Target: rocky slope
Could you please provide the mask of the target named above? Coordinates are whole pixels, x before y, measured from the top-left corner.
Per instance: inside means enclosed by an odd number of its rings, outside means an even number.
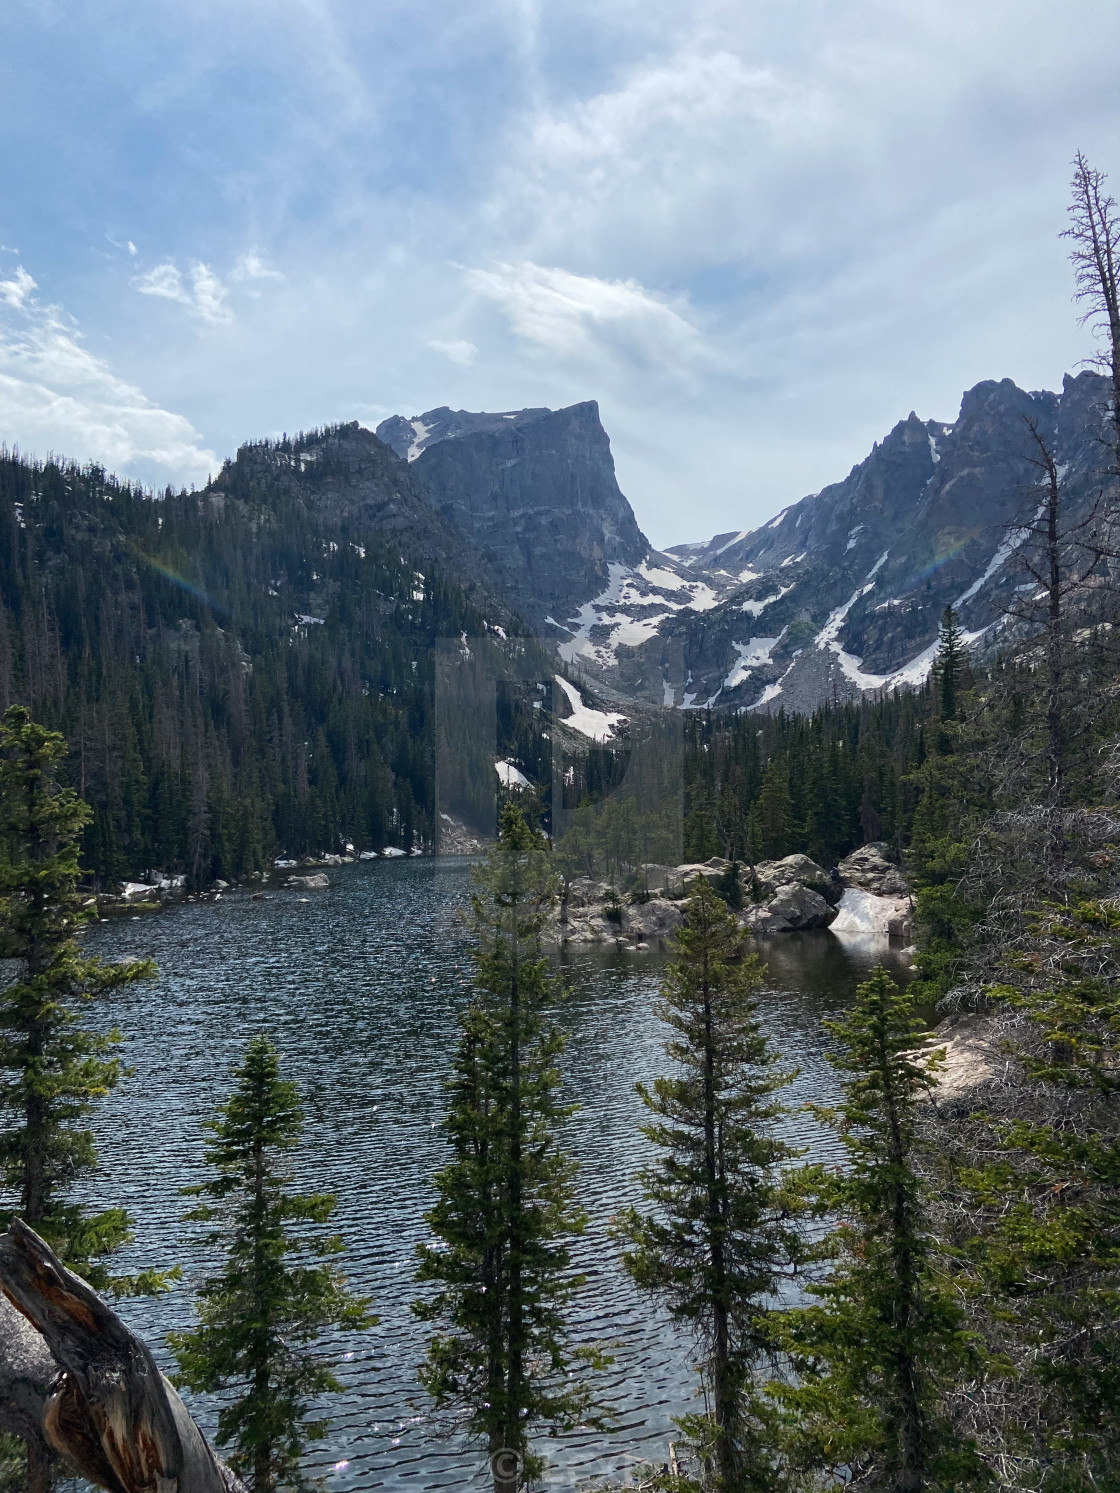
[[[809,711],[829,699],[850,698],[924,680],[932,660],[939,617],[948,603],[957,611],[973,648],[991,648],[1005,635],[1004,603],[1013,592],[1029,589],[1017,550],[1024,536],[1008,530],[1037,509],[1039,472],[1028,420],[1035,422],[1057,456],[1072,512],[1086,507],[1100,491],[1105,410],[1105,380],[1088,372],[1064,381],[1062,394],[1022,392],[1011,380],[981,383],[964,395],[958,420],[951,426],[909,415],[844,480],[794,504],[760,530],[718,536],[707,544],[676,547],[673,556],[725,596],[721,604],[700,618],[681,613],[638,658],[621,663],[647,693],[653,671],[666,668],[675,646],[688,681],[688,692],[677,703]]]
[[[1026,584],[1013,523],[1032,514],[1039,475],[1028,421],[1034,422],[1058,456],[1070,502],[1084,506],[1099,492],[1105,400],[1104,380],[1088,372],[1065,380],[1061,394],[1022,391],[1011,380],[987,381],[967,391],[952,425],[909,414],[844,479],[792,505],[758,530],[730,532],[662,554],[651,549],[617,483],[608,439],[593,401],[554,411],[539,409],[489,413],[435,409],[413,417],[394,416],[377,427],[384,461],[395,465],[395,487],[416,496],[384,507],[389,523],[417,521],[442,555],[458,535],[461,561],[550,641],[564,661],[629,699],[680,707],[810,711],[820,704],[922,682],[931,666],[939,617],[948,603],[957,610],[971,647],[990,650],[1007,638],[1005,602]],[[359,462],[357,472],[369,490],[377,483]]]
[[[727,879],[737,880],[738,894],[731,902],[743,926],[753,934],[766,936],[831,928],[841,940],[886,949],[892,941],[900,945],[911,935],[911,910],[907,885],[900,868],[889,860],[888,846],[872,841],[849,855],[831,873],[802,854],[737,868],[737,876],[732,876],[732,863],[717,856],[704,863],[675,866],[644,864],[637,868],[624,889],[583,876],[570,880],[545,932],[549,941],[558,944],[613,944],[643,948],[665,944],[682,922],[685,899],[697,877],[705,877],[726,900],[731,889]]]

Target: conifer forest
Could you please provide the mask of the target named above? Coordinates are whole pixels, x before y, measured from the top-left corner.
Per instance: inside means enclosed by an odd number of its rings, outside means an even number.
[[[888,549],[845,602],[799,616],[801,646],[748,708],[619,686],[687,611],[697,638],[685,684],[720,631],[784,599],[746,594],[760,576],[691,569],[702,545],[652,552],[629,566],[605,557],[625,525],[576,534],[607,452],[561,488],[572,518],[549,567],[529,547],[504,487],[485,523],[452,486],[485,453],[528,450],[541,410],[484,415],[442,407],[377,437],[354,422],[245,445],[202,487],[154,492],[89,463],[0,455],[0,1493],[296,1493],[423,1476],[427,1486],[610,1493],[1120,1493],[1120,216],[1103,175],[1077,155],[1069,230],[1077,296],[1101,336],[1092,476],[1069,483],[1062,425],[1020,420],[1033,475],[1015,519],[988,537],[994,558],[949,600],[913,674],[874,676],[837,641],[849,610],[873,591]],[[586,564],[600,589],[548,633],[514,599],[578,581]],[[370,1452],[360,1394],[404,1351],[409,1379]],[[574,1069],[618,1039],[627,1083],[577,1092]],[[406,1122],[425,1164],[355,1142],[354,1115],[372,1132]],[[805,653],[832,689],[803,710],[779,691]],[[126,1170],[140,1130],[149,1153],[182,1144],[182,1174]],[[971,629],[962,611],[998,572],[1000,617]],[[669,1346],[652,1368],[625,1335],[649,1318]],[[245,931],[264,948],[235,972],[235,1005],[223,959]],[[724,682],[783,643],[745,635]],[[421,448],[438,418],[443,495]],[[911,442],[932,473],[939,436],[919,424]],[[101,1118],[131,1094],[138,1108],[115,1136]],[[801,1003],[801,1047],[783,1022],[791,990]],[[150,929],[173,927],[167,980]],[[382,1076],[346,1091],[329,1085],[365,1065]],[[966,548],[948,529],[939,566]],[[622,1380],[657,1379],[643,1402]],[[713,539],[716,556],[752,535]],[[800,958],[801,986],[778,978]]]

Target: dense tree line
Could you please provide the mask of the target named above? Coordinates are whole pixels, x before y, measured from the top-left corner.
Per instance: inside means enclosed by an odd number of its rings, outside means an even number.
[[[842,1485],[889,1493],[1120,1490],[1120,701],[1115,594],[1109,582],[1117,511],[1111,452],[1095,531],[1064,528],[1060,468],[1040,445],[1042,507],[1023,544],[1040,630],[988,667],[969,669],[953,615],[944,616],[935,671],[924,690],[799,718],[690,718],[682,750],[667,734],[590,754],[565,783],[578,807],[560,851],[512,807],[475,885],[475,982],[448,1084],[447,1155],[419,1254],[420,1316],[435,1326],[421,1382],[485,1452],[495,1493],[513,1493],[544,1470],[531,1445],[534,1431],[603,1424],[577,1360],[602,1365],[600,1353],[572,1350],[566,1308],[585,1283],[570,1270],[569,1240],[585,1223],[574,1199],[575,1161],[559,1148],[562,1039],[549,1014],[558,993],[540,945],[560,874],[597,857],[618,872],[670,844],[675,811],[686,856],[756,859],[802,849],[827,864],[864,839],[886,839],[910,871],[917,901],[917,980],[904,986],[879,968],[830,1030],[841,1098],[817,1115],[840,1135],[844,1166],[799,1165],[777,1129],[787,1075],[758,1018],[761,969],[734,911],[702,877],[691,888],[660,1002],[670,1069],[643,1092],[653,1158],[640,1175],[642,1202],[614,1219],[626,1270],[693,1332],[704,1409],[678,1417],[691,1453],[644,1479],[666,1493],[815,1493]],[[420,836],[433,800],[394,752],[395,732],[432,735],[431,690],[419,643],[486,631],[463,589],[423,578],[392,548],[357,541],[274,490],[269,505],[235,479],[218,495],[146,497],[86,470],[4,464],[12,540],[1,573],[0,684],[66,728],[77,785],[96,800],[85,846],[101,876],[173,844],[195,878],[252,866],[268,846],[332,834]],[[0,1177],[14,1204],[74,1266],[113,1290],[159,1287],[109,1276],[105,1258],[128,1234],[124,1213],[86,1214],[67,1194],[96,1163],[87,1114],[118,1076],[114,1038],[91,1038],[76,1017],[81,1002],[149,971],[81,956],[77,845],[88,811],[60,776],[67,745],[14,706],[0,729],[0,950],[10,962],[0,998]],[[259,1493],[304,1486],[303,1443],[321,1430],[310,1397],[335,1385],[314,1344],[323,1329],[371,1320],[331,1267],[330,1197],[292,1194],[280,1161],[300,1135],[299,1100],[265,1038],[251,1044],[215,1122],[197,1219],[213,1226],[228,1265],[201,1287],[199,1327],[176,1340],[188,1381],[232,1396],[219,1428]],[[1114,269],[1120,234],[1101,178],[1078,159],[1074,222],[1093,313],[1120,337]],[[531,691],[495,686],[496,733],[475,756],[478,803],[488,798],[490,744],[546,767]],[[957,1089],[938,1089],[938,1056],[919,1052],[931,1006],[973,1022],[990,1058]],[[47,1445],[33,1438],[15,1476],[44,1493],[57,1472]],[[274,721],[297,708],[306,751],[275,751]]]
[[[487,619],[458,582],[402,555],[400,545],[341,512],[316,508],[240,461],[223,474],[221,491],[151,495],[108,477],[98,467],[34,463],[3,453],[0,464],[0,707],[16,701],[67,738],[73,787],[93,808],[82,846],[85,870],[104,882],[152,869],[185,872],[196,884],[257,870],[273,855],[338,850],[346,836],[360,849],[431,844],[433,829],[433,646],[436,638],[486,633]]]

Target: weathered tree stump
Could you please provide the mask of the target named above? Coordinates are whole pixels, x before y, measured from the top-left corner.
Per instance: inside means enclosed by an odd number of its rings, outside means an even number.
[[[160,1373],[147,1348],[85,1282],[67,1269],[38,1235],[17,1219],[0,1241],[0,1315],[0,1428],[22,1436],[33,1455],[48,1446],[89,1480],[114,1493],[246,1493],[244,1486],[216,1456],[169,1381]]]

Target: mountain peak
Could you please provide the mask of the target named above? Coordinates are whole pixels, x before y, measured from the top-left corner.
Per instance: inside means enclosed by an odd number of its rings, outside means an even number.
[[[641,564],[651,549],[616,481],[609,439],[601,423],[597,401],[588,400],[557,410],[536,407],[512,411],[475,412],[439,407],[414,417],[392,416],[377,427],[376,436],[409,463],[413,477],[428,494],[434,506],[477,547],[492,585],[544,631],[550,616],[563,625],[590,599],[610,585],[611,566]]]
[[[553,413],[550,409],[543,407],[491,413],[455,410],[442,406],[411,417],[395,415],[384,420],[376,429],[376,435],[404,459],[410,462],[415,461],[424,450],[441,441],[481,432],[494,432],[514,425],[519,426]]]

